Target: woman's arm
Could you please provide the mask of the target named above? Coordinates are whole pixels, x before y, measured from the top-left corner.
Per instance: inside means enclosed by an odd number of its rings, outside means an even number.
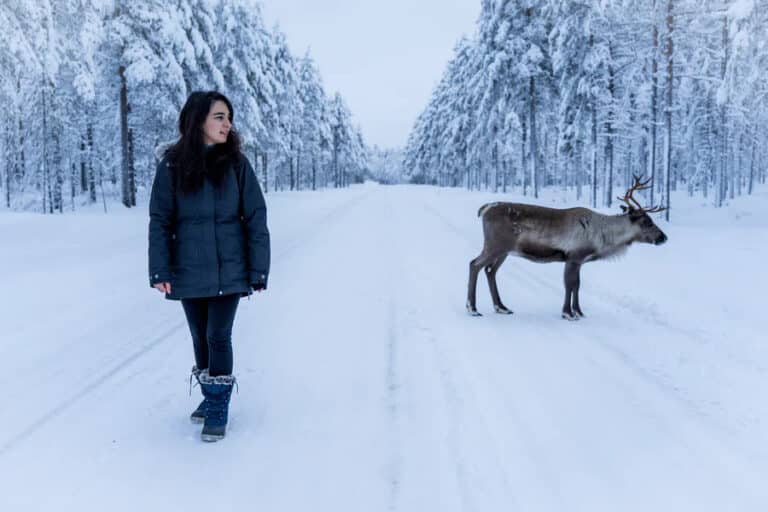
[[[169,283],[171,279],[170,267],[171,263],[172,239],[175,229],[175,197],[171,174],[166,157],[158,164],[153,184],[150,199],[149,211],[150,215],[149,230],[149,275],[150,287],[160,283]]]
[[[255,289],[265,289],[270,267],[270,239],[267,222],[266,204],[260,186],[249,161],[243,156],[243,161],[241,169],[243,220],[247,237],[249,282]]]

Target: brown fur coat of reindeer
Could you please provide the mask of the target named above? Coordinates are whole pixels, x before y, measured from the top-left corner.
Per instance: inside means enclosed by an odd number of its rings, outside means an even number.
[[[476,308],[476,284],[480,268],[485,270],[495,311],[504,314],[513,313],[501,303],[496,281],[496,273],[508,255],[512,254],[536,262],[564,262],[565,301],[562,310],[562,318],[574,320],[584,316],[579,303],[580,269],[582,264],[621,254],[634,242],[647,243],[659,245],[667,241],[667,237],[656,225],[648,214],[663,211],[660,207],[644,208],[632,197],[635,191],[650,188],[651,179],[643,181],[635,175],[635,181],[621,200],[627,204],[622,206],[623,214],[613,216],[601,214],[585,208],[557,209],[517,203],[496,202],[483,205],[477,213],[483,219],[484,245],[481,254],[470,262],[467,304],[467,311],[474,316],[480,316]]]

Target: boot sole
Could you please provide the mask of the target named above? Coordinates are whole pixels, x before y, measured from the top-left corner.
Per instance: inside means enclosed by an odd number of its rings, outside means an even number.
[[[202,441],[207,442],[215,442],[224,439],[225,435],[220,435],[202,434],[201,437]]]

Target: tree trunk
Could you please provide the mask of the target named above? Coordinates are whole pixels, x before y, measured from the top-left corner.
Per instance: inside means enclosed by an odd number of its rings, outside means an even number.
[[[53,153],[52,166],[53,170],[52,191],[52,210],[63,213],[63,184],[64,180],[62,164],[60,138],[59,131],[55,129],[52,130],[53,144]]]
[[[312,158],[312,191],[316,190],[316,175],[317,161],[316,163],[317,158],[316,153],[313,153]]]
[[[688,137],[688,154],[689,158],[687,159],[688,171],[688,196],[693,197],[697,183],[700,179],[699,174],[697,171],[697,160],[696,143],[697,141],[695,136]]]
[[[301,151],[298,151],[296,157],[296,162],[297,186],[297,190],[301,190]]]
[[[137,190],[134,154],[135,154],[134,141],[132,128],[129,128],[128,133],[128,187],[130,206],[136,206],[136,194]]]
[[[9,156],[11,152],[13,138],[12,133],[12,126],[15,125],[15,118],[10,124],[6,125],[4,156],[3,160],[5,163],[5,200],[6,208],[11,209],[11,189],[13,180],[14,164]]]
[[[738,140],[737,154],[736,179],[736,193],[739,197],[742,195],[743,175],[742,169],[743,165],[744,133],[742,132]]]
[[[606,150],[606,185],[606,199],[605,204],[609,209],[612,205],[613,191],[614,185],[613,181],[614,167],[614,154],[613,137],[609,136],[607,141]]]
[[[614,147],[613,108],[615,104],[615,93],[614,70],[612,65],[608,66],[609,76],[608,89],[610,96],[610,104],[607,115],[606,126],[607,137],[606,146],[607,173],[606,194],[606,206],[610,208],[612,206],[613,190],[614,156]],[[612,55],[613,52],[612,45],[609,45],[609,50]]]
[[[509,167],[509,162],[505,157],[502,162],[503,174],[503,193],[506,194],[507,190]]]
[[[637,139],[630,138],[628,141],[628,149],[626,155],[626,159],[624,167],[623,184],[630,184],[630,178],[635,172],[636,165],[632,158],[632,154],[636,141],[640,147],[642,139],[641,137],[639,142]],[[629,126],[634,128],[637,122],[636,109],[636,97],[634,93],[630,93],[629,98],[630,103],[629,116]]]
[[[666,90],[667,102],[665,116],[666,132],[665,153],[664,157],[665,163],[665,189],[666,203],[665,218],[668,222],[670,219],[671,198],[670,197],[672,176],[672,126],[673,94],[673,81],[674,77],[673,66],[673,42],[672,38],[674,17],[673,16],[673,0],[668,0],[667,5],[667,45],[666,49],[667,65],[667,79]],[[693,159],[693,154],[688,156]]]
[[[530,119],[530,142],[531,160],[532,164],[531,169],[531,181],[534,197],[538,199],[539,160],[538,141],[538,137],[536,119],[536,108],[535,81],[534,77],[530,77],[529,82]]]
[[[88,190],[88,182],[87,169],[85,155],[85,139],[86,141],[85,135],[82,135],[80,145],[80,174],[79,178],[80,182],[80,192],[83,193]]]
[[[592,173],[591,202],[592,208],[597,208],[597,188],[598,184],[597,171],[597,109],[596,104],[593,103],[591,111],[592,117],[591,129],[592,149],[592,161],[591,165]]]
[[[656,159],[657,137],[656,124],[657,126],[658,66],[658,58],[659,36],[656,9],[656,0],[654,0],[652,14],[653,18],[652,41],[652,79],[651,112],[651,137],[650,158],[649,165],[650,169],[651,187],[649,191],[650,195],[650,204],[654,204],[654,194],[656,186]]]
[[[468,190],[472,190],[472,177],[471,166],[467,164],[466,153],[466,149],[462,146],[461,152],[462,158],[461,160],[466,173],[466,185]]]
[[[522,123],[522,129],[521,160],[522,178],[523,196],[527,195],[527,179],[528,173],[527,171],[528,165],[526,149],[527,137],[527,123],[523,118]]]
[[[708,197],[710,186],[714,186],[716,179],[716,172],[714,162],[714,153],[718,142],[715,138],[716,131],[715,126],[715,110],[713,93],[707,95],[706,109],[707,115],[706,122],[708,123],[706,132],[705,149],[707,156],[704,173],[703,187],[703,194],[704,198]],[[717,200],[715,198],[715,205]]]
[[[292,149],[289,153],[289,188],[292,192],[296,188],[295,181],[295,169],[293,152]]]
[[[265,193],[268,193],[269,185],[269,180],[268,163],[269,161],[267,152],[261,152],[262,167],[262,171],[264,183],[264,187]]]
[[[496,130],[494,128],[494,139],[492,151],[492,155],[494,168],[494,193],[498,193],[500,172],[499,165],[500,167],[499,158],[498,143],[496,140],[495,134]]]
[[[87,140],[88,177],[89,201],[92,205],[97,201],[96,188],[96,180],[95,171],[93,163],[93,125],[89,121],[86,132]]]
[[[333,162],[334,188],[340,188],[341,185],[340,181],[339,166],[339,154],[339,145],[340,143],[338,133],[338,127],[335,126],[333,134]]]
[[[720,110],[720,120],[722,131],[720,153],[720,165],[719,169],[720,173],[718,192],[718,199],[717,206],[722,207],[724,203],[727,189],[728,165],[727,163],[729,148],[728,139],[727,112],[727,98]],[[729,59],[728,30],[728,18],[727,15],[724,19],[722,36],[723,38],[724,57],[721,63],[721,78],[724,82],[727,68],[727,63]]]
[[[49,192],[48,176],[49,172],[48,145],[48,125],[47,116],[46,93],[46,84],[43,83],[41,94],[42,106],[42,129],[43,147],[42,170],[42,204],[43,214],[47,211],[50,201],[47,200],[47,196]]]
[[[14,180],[20,191],[23,192],[24,187],[23,185],[26,174],[25,143],[25,133],[23,120],[25,116],[20,103],[18,114],[18,135],[19,139],[18,144],[18,149],[16,165],[14,169]],[[20,79],[17,79],[17,92],[20,97],[22,92],[21,88]]]
[[[755,172],[755,155],[757,143],[756,141],[753,141],[750,162],[750,169],[748,183],[748,194],[751,195],[753,191],[754,180]]]
[[[126,207],[131,207],[130,194],[129,171],[129,148],[128,117],[129,107],[127,97],[127,85],[125,75],[125,66],[119,66],[120,88],[120,122],[121,144],[121,152],[122,156],[121,165],[121,198],[122,204]]]
[[[576,168],[572,174],[576,185],[577,193],[577,200],[580,201],[582,197],[582,170],[584,167],[584,156],[582,151],[578,151],[578,159],[580,160]]]
[[[70,187],[70,194],[71,206],[73,213],[75,210],[75,199],[78,193],[77,186],[79,179],[77,170],[77,166],[73,158],[71,162]]]

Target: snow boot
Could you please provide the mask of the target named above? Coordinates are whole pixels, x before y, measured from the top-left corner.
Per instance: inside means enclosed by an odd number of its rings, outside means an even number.
[[[205,418],[205,412],[208,403],[206,398],[204,398],[195,410],[191,413],[190,418],[191,422],[196,424],[200,424],[204,422]],[[190,393],[191,395],[192,381],[193,377],[200,385],[200,374],[203,370],[198,369],[197,366],[193,366],[191,370],[190,381]]]
[[[199,373],[199,380],[202,391],[206,401],[205,416],[203,429],[201,435],[203,441],[210,442],[214,442],[224,438],[226,431],[226,427],[228,420],[228,411],[232,390],[237,381],[233,375],[210,376],[206,368]]]

